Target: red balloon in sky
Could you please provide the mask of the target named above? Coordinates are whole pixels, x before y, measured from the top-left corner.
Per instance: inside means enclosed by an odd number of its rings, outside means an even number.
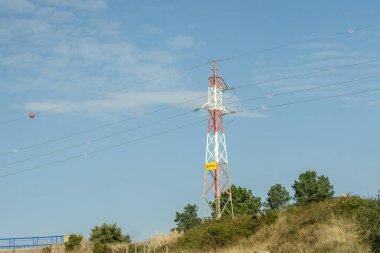
[[[34,118],[35,117],[35,113],[34,112],[30,112],[29,115],[30,118]]]

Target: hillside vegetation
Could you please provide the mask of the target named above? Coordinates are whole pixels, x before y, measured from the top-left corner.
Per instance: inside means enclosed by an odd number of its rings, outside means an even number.
[[[56,247],[39,250],[37,249],[4,251],[4,252],[31,253],[62,253],[66,252],[79,253],[104,252],[106,253],[145,252],[165,253],[170,252],[186,253],[201,252],[235,253],[262,252],[291,253],[301,252],[306,253],[312,252],[325,253],[358,253],[380,252],[380,202],[379,198],[375,199],[365,199],[355,196],[344,196],[311,203],[303,205],[291,205],[284,209],[267,211],[259,215],[241,215],[234,218],[224,217],[220,220],[208,220],[181,233],[174,231],[167,235],[160,234],[152,237],[150,240],[136,244],[132,244],[127,237],[122,235],[120,230],[113,225],[104,225],[93,228],[92,239],[97,238],[93,243],[84,242],[80,243],[77,237],[72,236],[72,244],[66,244],[66,247]],[[96,246],[96,242],[107,240],[102,247]]]
[[[294,193],[293,197],[282,184],[274,184],[269,190],[265,203],[258,197],[254,196],[252,190],[242,187],[232,185],[231,189],[234,202],[234,218],[228,213],[222,213],[221,220],[209,219],[199,224],[196,205],[188,205],[182,213],[176,213],[176,229],[184,234],[169,246],[172,252],[266,252],[292,253],[299,252],[305,253],[312,252],[324,253],[357,252],[369,252],[380,253],[380,196],[372,199],[346,195],[334,198],[335,190],[328,177],[318,174],[314,171],[309,170],[300,174],[291,186]],[[294,202],[290,203],[293,198]]]
[[[299,206],[291,206],[283,211],[275,211],[264,214],[260,217],[250,216],[238,216],[233,219],[229,218],[225,218],[219,221],[208,221],[189,230],[175,243],[170,247],[173,252],[248,252],[322,252],[326,253],[361,252],[371,252],[370,246],[361,240],[357,231],[357,213],[367,201],[354,196],[349,196],[325,200],[325,201]]]
[[[258,197],[254,196],[252,190],[243,187],[232,185],[231,190],[234,202],[234,218],[227,212],[221,214],[221,219],[217,220],[211,217],[203,221],[198,216],[198,206],[189,204],[185,206],[182,212],[176,212],[174,221],[176,225],[169,234],[156,234],[146,241],[132,243],[129,235],[123,234],[121,228],[114,224],[104,224],[93,227],[88,241],[80,235],[71,235],[65,243],[64,247],[60,246],[49,248],[32,250],[36,253],[124,253],[128,252],[143,253],[170,253],[175,252],[182,253],[209,252],[232,253],[262,253],[266,252],[287,253],[380,253],[380,194],[375,198],[363,198],[352,195],[345,195],[338,197],[334,197],[334,188],[327,176],[319,175],[314,171],[308,171],[301,173],[292,186],[294,192],[293,196],[280,184],[276,184],[270,187],[265,203]],[[229,197],[222,192],[221,199]],[[16,253],[23,253],[17,249]],[[215,212],[211,215],[216,217]],[[293,198],[294,202],[290,203]]]

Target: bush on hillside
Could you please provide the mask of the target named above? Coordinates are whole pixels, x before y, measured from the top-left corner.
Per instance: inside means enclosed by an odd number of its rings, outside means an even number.
[[[337,204],[343,213],[351,217],[356,217],[355,224],[356,222],[357,231],[361,239],[367,244],[371,247],[372,251],[376,253],[380,253],[380,195],[373,199],[365,199],[355,195],[350,195],[346,196],[338,197]]]
[[[214,250],[220,248],[235,245],[241,238],[247,238],[256,232],[261,225],[273,222],[275,219],[275,215],[258,217],[247,215],[241,215],[243,216],[238,216],[233,219],[229,217],[225,217],[220,220],[209,220],[187,231],[178,241],[174,247],[178,249],[203,250],[201,251]]]
[[[96,226],[91,230],[90,241],[94,243],[93,253],[107,253],[112,252],[112,248],[110,246],[111,244],[120,243],[129,243],[131,242],[130,237],[129,235],[123,235],[122,232],[121,228],[119,227],[115,224],[108,224],[104,223],[104,224],[100,226]]]
[[[93,253],[112,253],[112,251],[111,247],[110,247],[106,244],[98,242],[95,242],[93,250]]]
[[[123,235],[122,232],[121,228],[119,227],[115,224],[108,224],[104,223],[104,224],[99,227],[100,226],[96,226],[91,230],[90,241],[93,242],[98,242],[104,244],[110,243],[114,243],[131,242],[130,237],[129,235]]]
[[[368,201],[356,195],[346,195],[339,197],[335,200],[337,200],[337,205],[342,213],[349,216],[356,215],[359,209],[367,204]]]
[[[366,204],[360,207],[357,216],[357,222],[358,232],[363,241],[369,244],[371,248],[374,253],[380,253],[380,196],[375,199],[367,200]]]
[[[73,234],[69,236],[68,241],[64,243],[65,249],[65,251],[73,251],[79,249],[83,240],[83,236],[81,235]]]

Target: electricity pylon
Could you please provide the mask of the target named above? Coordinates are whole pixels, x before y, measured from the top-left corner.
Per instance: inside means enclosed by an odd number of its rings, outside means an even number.
[[[225,107],[223,103],[223,92],[229,88],[228,87],[220,75],[216,65],[216,61],[212,60],[211,72],[208,81],[208,102],[201,107],[208,111],[208,127],[206,151],[205,171],[204,182],[204,189],[202,205],[203,220],[205,217],[205,211],[209,207],[214,219],[220,219],[224,211],[233,217],[233,210],[231,186],[227,155],[227,151],[223,120],[223,115],[230,113]]]

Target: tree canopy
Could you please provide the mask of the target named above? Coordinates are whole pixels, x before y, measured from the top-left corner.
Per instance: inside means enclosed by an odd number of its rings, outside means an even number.
[[[199,224],[200,224],[201,220],[198,216],[197,214],[198,208],[195,204],[193,205],[188,204],[184,207],[184,211],[182,213],[176,212],[176,216],[175,221],[177,226],[175,229],[179,231],[186,231],[195,226]]]
[[[294,198],[298,204],[304,204],[312,202],[316,202],[324,200],[330,198],[334,195],[333,185],[332,185],[327,177],[323,175],[318,177],[315,171],[307,171],[300,174],[299,177],[299,181],[296,180],[292,186],[295,192]]]
[[[275,209],[279,210],[284,209],[287,205],[291,198],[291,197],[288,191],[280,184],[275,184],[268,190],[267,204],[270,209]]]
[[[107,224],[105,223],[100,226],[96,226],[91,230],[90,241],[95,242],[102,244],[109,244],[123,242],[131,242],[130,237],[129,235],[123,235],[122,232],[121,228],[119,227],[115,224]]]
[[[259,197],[255,197],[252,193],[252,191],[246,188],[238,186],[233,185],[231,186],[233,207],[234,215],[255,215],[259,213],[260,212],[261,204],[261,198]],[[221,202],[225,204],[228,200],[229,196],[227,192],[223,192],[221,196]],[[230,214],[226,213],[223,213],[224,216]]]

